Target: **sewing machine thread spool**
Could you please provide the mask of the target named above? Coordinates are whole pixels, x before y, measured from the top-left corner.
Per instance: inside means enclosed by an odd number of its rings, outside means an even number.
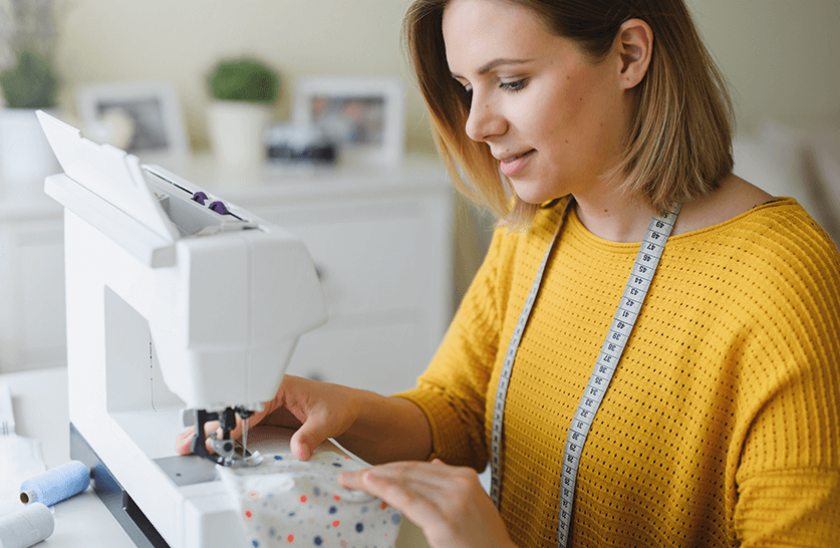
[[[27,504],[38,502],[47,506],[51,506],[85,490],[90,485],[90,475],[86,466],[81,461],[71,461],[60,466],[37,475],[23,482],[20,487],[20,498],[22,503]]]
[[[0,517],[0,548],[28,548],[48,538],[54,532],[54,519],[52,513],[43,503],[33,503],[13,513]]]
[[[207,207],[220,215],[226,215],[229,213],[224,203],[220,201],[214,201]]]
[[[192,200],[197,202],[202,205],[205,205],[205,201],[209,198],[208,197],[203,191],[199,191],[199,192],[194,193],[192,197]]]

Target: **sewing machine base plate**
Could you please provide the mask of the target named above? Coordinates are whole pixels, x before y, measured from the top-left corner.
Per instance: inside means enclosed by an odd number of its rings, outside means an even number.
[[[215,464],[209,460],[195,455],[190,455],[186,456],[177,456],[154,459],[154,461],[170,478],[178,487],[214,481],[219,479]]]

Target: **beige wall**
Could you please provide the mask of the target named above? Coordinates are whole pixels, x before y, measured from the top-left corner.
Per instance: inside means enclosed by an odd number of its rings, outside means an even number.
[[[162,79],[171,81],[176,87],[194,148],[206,147],[204,112],[207,100],[202,78],[220,57],[253,54],[263,58],[281,73],[284,91],[276,112],[280,118],[288,115],[291,86],[301,76],[316,74],[395,76],[407,81],[407,146],[411,149],[433,150],[421,101],[411,82],[399,45],[399,26],[409,0],[58,0],[65,8],[61,19],[59,67],[65,82],[62,102],[66,108],[75,109],[75,92],[85,83],[127,80]],[[834,38],[840,31],[840,0],[688,0],[702,33],[731,84],[741,127],[749,127],[767,116],[796,122],[830,117],[840,119],[840,70]]]
[[[207,147],[204,112],[207,102],[204,78],[216,61],[223,57],[256,55],[280,72],[282,89],[276,115],[282,119],[288,116],[292,85],[302,75],[389,76],[408,79],[399,45],[400,20],[408,3],[398,0],[57,0],[67,6],[60,27],[59,67],[66,85],[61,101],[66,108],[75,108],[76,94],[80,86],[93,82],[157,79],[170,80],[176,87],[193,147]],[[432,150],[419,96],[412,87],[407,98],[407,146],[412,149]]]
[[[792,123],[820,123],[828,120],[840,125],[840,60],[837,55],[836,39],[840,31],[840,0],[687,0],[703,37],[729,82],[740,128],[747,129],[768,117]]]

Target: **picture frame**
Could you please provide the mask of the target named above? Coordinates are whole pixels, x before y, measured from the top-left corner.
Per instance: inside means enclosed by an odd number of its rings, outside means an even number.
[[[155,81],[135,81],[97,84],[85,86],[79,92],[79,112],[83,127],[87,130],[101,129],[103,116],[111,109],[119,109],[132,119],[134,130],[127,145],[118,147],[139,157],[144,164],[166,164],[181,163],[188,158],[190,150],[180,109],[174,87],[169,82]]]
[[[347,164],[392,166],[401,164],[405,154],[405,86],[399,79],[391,78],[306,77],[295,84],[292,105],[292,121],[297,124],[313,124],[322,127],[329,136],[337,141],[340,151],[340,161]]]

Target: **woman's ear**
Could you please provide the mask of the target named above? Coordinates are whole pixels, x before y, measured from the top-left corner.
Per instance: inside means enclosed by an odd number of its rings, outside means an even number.
[[[621,73],[620,78],[623,89],[631,89],[640,83],[646,74],[651,60],[654,36],[650,27],[645,21],[638,19],[630,19],[621,25],[617,38],[618,53],[621,60]]]

